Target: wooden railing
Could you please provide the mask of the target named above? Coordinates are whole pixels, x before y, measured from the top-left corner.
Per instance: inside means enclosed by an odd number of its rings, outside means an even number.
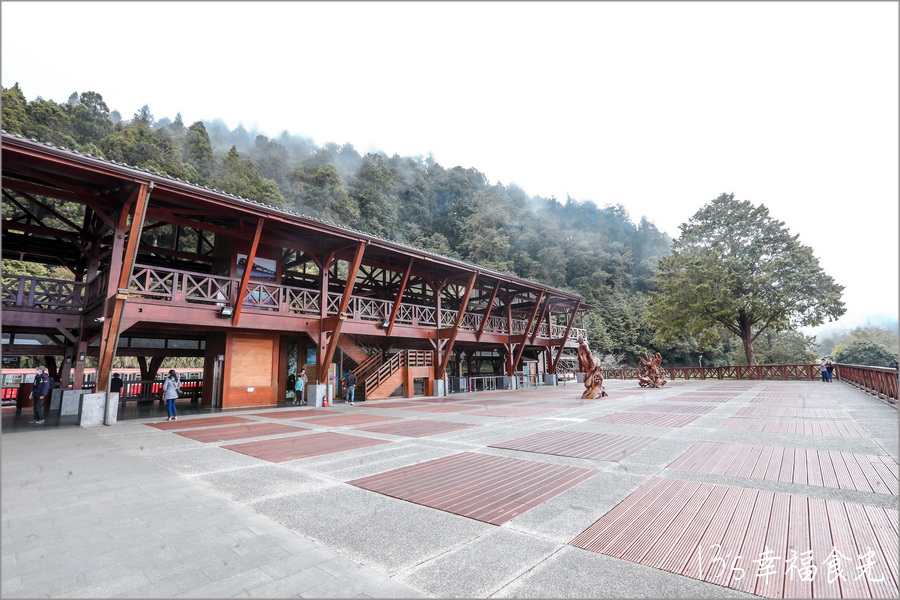
[[[819,365],[758,365],[754,366],[685,367],[663,367],[668,379],[698,379],[703,380],[707,379],[768,380],[814,380],[819,377]],[[638,367],[627,367],[618,369],[603,369],[603,377],[611,379],[638,379]]]
[[[379,387],[396,372],[403,367],[429,367],[433,366],[432,351],[420,351],[406,350],[395,353],[386,361],[382,363],[378,370],[367,377],[362,383],[363,394]]]
[[[129,298],[171,305],[207,306],[212,308],[233,305],[241,279],[195,273],[135,264],[129,284]],[[50,310],[64,310],[80,312],[104,298],[106,279],[104,274],[100,274],[87,283],[22,276],[2,276],[2,305]],[[319,291],[261,282],[250,281],[242,304],[245,309],[261,310],[283,315],[316,316],[321,314],[321,295]],[[345,314],[349,319],[381,323],[390,317],[394,305],[393,301],[352,296]],[[399,325],[433,328],[437,326],[437,310],[433,307],[401,303],[395,321]],[[527,319],[515,318],[510,321],[504,317],[491,316],[484,331],[489,334],[518,335],[525,333]],[[532,331],[537,328],[537,338],[559,340],[565,333],[565,326],[541,324],[532,326]],[[465,313],[460,323],[460,330],[477,332],[483,320],[483,314]],[[336,315],[342,294],[329,293],[327,297],[326,316]],[[456,310],[442,309],[440,317],[441,327],[452,327],[458,314]],[[586,336],[586,329],[573,327],[568,338],[572,341]]]
[[[838,379],[895,404],[898,404],[898,370],[888,368],[843,364],[835,364],[835,374]]]
[[[0,298],[4,307],[9,306],[46,310],[79,312],[83,310],[85,284],[80,282],[19,275],[3,275],[0,291]]]
[[[149,400],[157,399],[161,401],[161,393],[164,379],[155,379],[153,380],[146,380],[126,381],[119,393],[119,400],[122,404],[128,401]],[[203,379],[183,379],[181,383],[179,394],[179,398],[190,398],[192,402],[198,402],[202,395],[203,385]]]

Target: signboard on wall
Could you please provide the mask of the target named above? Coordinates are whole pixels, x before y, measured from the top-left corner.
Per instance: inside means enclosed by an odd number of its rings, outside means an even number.
[[[306,365],[316,364],[316,348],[308,348],[306,356]]]
[[[2,367],[7,368],[20,368],[20,356],[2,356]]]
[[[251,271],[251,277],[258,279],[263,279],[274,280],[276,275],[276,270],[277,266],[275,260],[256,257],[253,263],[253,267]],[[237,257],[236,272],[237,276],[243,275],[246,266],[248,255],[238,253]]]

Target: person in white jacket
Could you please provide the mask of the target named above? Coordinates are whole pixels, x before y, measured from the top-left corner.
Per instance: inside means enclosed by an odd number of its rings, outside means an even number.
[[[172,421],[177,420],[175,402],[178,397],[180,388],[180,382],[177,374],[174,369],[171,369],[163,384],[162,392],[163,396],[167,403],[167,412],[168,416],[167,421]]]

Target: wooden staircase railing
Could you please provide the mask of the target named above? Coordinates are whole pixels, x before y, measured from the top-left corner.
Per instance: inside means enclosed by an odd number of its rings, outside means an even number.
[[[378,369],[364,379],[360,378],[362,382],[363,393],[367,394],[376,390],[400,369],[407,367],[428,367],[433,366],[433,354],[429,351],[406,350],[395,353],[386,361],[381,364]]]

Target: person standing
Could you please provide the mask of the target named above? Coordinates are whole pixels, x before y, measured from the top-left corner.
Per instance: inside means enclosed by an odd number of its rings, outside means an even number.
[[[180,386],[180,382],[174,369],[170,369],[168,376],[164,382],[162,390],[163,396],[167,403],[167,412],[168,416],[167,421],[172,421],[177,420],[175,402],[178,397]]]
[[[308,403],[303,398],[303,392],[305,384],[308,380],[308,377],[306,373],[305,367],[301,367],[300,371],[296,378],[295,385],[295,397],[294,404],[306,405]]]
[[[32,390],[32,394],[34,419],[32,423],[36,425],[41,425],[45,423],[43,414],[44,402],[50,391],[50,379],[46,372],[46,367],[38,365],[35,370],[35,376]]]
[[[828,374],[826,362],[825,358],[820,359],[820,373],[822,378],[822,382],[827,382]]]
[[[345,378],[346,392],[346,396],[345,403],[349,403],[350,405],[354,405],[355,386],[357,382],[357,379],[353,372],[348,372]]]
[[[121,378],[120,374],[114,373],[110,382],[110,393],[120,393],[124,383]]]
[[[828,378],[827,377],[828,382],[832,382],[833,380],[833,373],[834,367],[832,362],[830,359],[826,361],[826,367]]]

